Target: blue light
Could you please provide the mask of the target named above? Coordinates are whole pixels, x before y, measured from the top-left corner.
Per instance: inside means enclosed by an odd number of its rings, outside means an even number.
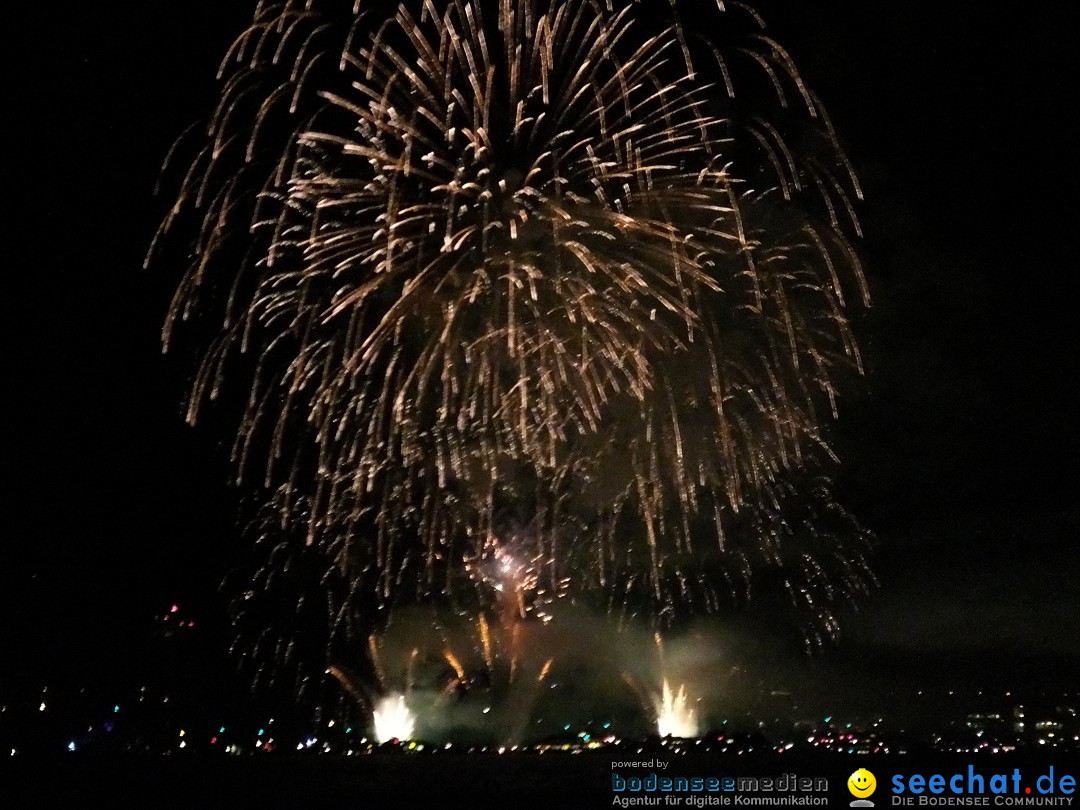
[[[120,708],[118,705],[115,705],[114,708],[114,713],[118,713]]]
[[[265,732],[265,730],[263,729],[259,729],[258,734],[258,736],[263,736]]]
[[[76,749],[76,745],[74,741],[70,741],[72,742],[69,742],[67,747],[68,751],[74,752]]]

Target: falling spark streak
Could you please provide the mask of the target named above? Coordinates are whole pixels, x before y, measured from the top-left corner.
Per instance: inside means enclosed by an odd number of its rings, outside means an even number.
[[[494,657],[492,647],[492,640],[489,626],[485,617],[482,614],[478,616],[477,623],[479,634],[482,644],[484,661],[489,671],[494,670]]]
[[[466,675],[463,667],[455,655],[449,650],[444,651],[444,656],[456,674],[459,681],[463,681],[466,680]]]
[[[360,705],[365,706],[368,702],[366,696],[358,689],[351,678],[338,666],[331,665],[327,670],[327,674],[332,675],[347,693]]]
[[[537,679],[537,683],[540,683],[544,681],[550,670],[552,664],[554,660],[553,658],[548,658],[541,670],[539,674]]]
[[[754,570],[777,568],[793,603],[808,616],[812,644],[836,635],[834,602],[851,599],[874,581],[866,562],[867,534],[830,497],[826,472],[834,462],[821,413],[835,414],[843,381],[863,368],[845,302],[870,303],[863,270],[847,232],[859,233],[852,201],[862,193],[825,110],[756,14],[740,3],[717,4],[714,29],[733,32],[731,43],[697,41],[674,1],[657,3],[672,20],[668,28],[648,31],[628,0],[405,1],[386,19],[324,0],[263,2],[220,66],[221,99],[207,127],[188,131],[166,157],[169,170],[190,160],[146,260],[188,257],[162,332],[168,349],[187,319],[212,327],[187,403],[189,422],[237,395],[227,383],[247,376],[233,453],[239,480],[253,475],[271,491],[260,537],[300,530],[305,548],[324,557],[349,594],[328,596],[327,616],[370,629],[375,620],[348,618],[353,603],[369,614],[411,598],[490,598],[500,585],[484,568],[519,533],[507,581],[519,620],[566,593],[598,594],[609,603],[647,600],[661,623],[748,592]],[[482,613],[479,627],[489,668],[495,651]]]

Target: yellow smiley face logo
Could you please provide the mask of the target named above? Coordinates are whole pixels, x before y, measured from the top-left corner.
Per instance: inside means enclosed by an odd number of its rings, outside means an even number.
[[[861,768],[850,775],[847,783],[850,793],[857,798],[866,798],[873,794],[876,788],[876,779],[872,773],[864,768]]]

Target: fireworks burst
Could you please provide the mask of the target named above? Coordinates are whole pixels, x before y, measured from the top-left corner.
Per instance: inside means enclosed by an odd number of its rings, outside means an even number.
[[[662,692],[653,703],[656,715],[657,733],[662,737],[695,738],[699,732],[696,710],[689,704],[685,685],[680,685],[677,691],[672,691],[666,678],[662,685]]]
[[[380,700],[374,710],[374,731],[377,742],[382,743],[398,740],[412,740],[415,729],[415,718],[408,706],[404,695],[398,694],[391,694]]]
[[[546,622],[488,624],[482,613],[472,622],[468,616],[441,613],[424,606],[397,609],[386,630],[368,637],[369,659],[374,669],[373,687],[366,686],[339,667],[331,665],[329,672],[369,716],[378,715],[390,723],[390,718],[402,715],[387,698],[402,697],[415,724],[413,733],[426,739],[454,739],[454,729],[512,745],[520,743],[529,730],[530,712],[552,670],[560,643]]]
[[[569,588],[569,578],[565,577],[555,584],[555,589],[551,590],[551,583],[541,575],[554,561],[528,555],[535,553],[536,545],[526,532],[506,534],[502,541],[490,535],[483,544],[478,555],[464,559],[466,570],[480,589],[489,589],[494,592],[493,600],[505,624],[529,617],[534,617],[546,622],[551,620],[551,615],[545,608]]]
[[[835,631],[830,603],[865,588],[864,534],[832,501],[818,472],[833,462],[821,428],[845,375],[862,367],[846,316],[847,299],[868,300],[860,265],[846,235],[859,229],[849,202],[859,189],[823,109],[784,52],[741,4],[715,11],[725,26],[746,32],[729,48],[690,41],[671,3],[671,25],[645,32],[631,4],[582,0],[407,0],[386,18],[324,1],[263,3],[221,64],[221,99],[207,127],[180,139],[166,167],[194,154],[149,256],[169,255],[176,239],[190,258],[163,331],[169,347],[181,321],[198,320],[212,332],[190,395],[191,422],[227,391],[230,378],[248,379],[234,452],[239,477],[256,473],[271,490],[281,523],[301,526],[305,545],[324,557],[363,605],[491,591],[510,593],[520,616],[569,589],[602,594],[614,606],[646,602],[670,621],[679,606],[716,608],[719,582],[737,593],[760,564],[780,567],[794,601],[808,607],[827,636]],[[770,88],[762,106],[797,122],[804,149],[735,94],[740,70]],[[806,471],[814,494],[792,496],[792,480]]]

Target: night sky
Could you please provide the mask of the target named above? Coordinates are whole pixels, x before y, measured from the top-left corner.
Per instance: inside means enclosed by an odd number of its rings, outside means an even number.
[[[875,305],[856,325],[871,372],[844,400],[831,437],[842,459],[838,497],[878,535],[879,590],[847,624],[846,640],[830,656],[844,663],[906,661],[911,668],[960,661],[1025,682],[1080,671],[1076,640],[1080,635],[1077,346],[1074,46],[1062,3],[1040,1],[993,11],[957,2],[840,2],[757,4],[831,114],[866,189],[863,249]],[[0,679],[17,684],[59,678],[104,683],[136,666],[154,616],[177,602],[207,624],[205,647],[212,652],[225,636],[219,582],[240,546],[236,526],[242,493],[229,487],[228,425],[184,426],[181,403],[194,364],[184,354],[161,356],[159,331],[174,280],[140,266],[166,201],[152,196],[158,168],[176,134],[211,110],[218,58],[251,16],[247,3],[166,0],[139,7],[81,4],[75,12],[37,3],[6,14],[4,49],[10,65],[5,91],[4,234],[8,323],[4,551],[0,572]]]

